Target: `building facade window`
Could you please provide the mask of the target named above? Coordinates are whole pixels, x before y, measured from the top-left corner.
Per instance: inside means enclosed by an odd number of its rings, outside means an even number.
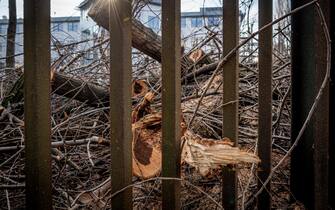
[[[16,27],[16,33],[22,33],[23,31],[23,24],[17,24]]]
[[[186,27],[186,18],[181,18],[181,27],[184,28]]]
[[[7,33],[7,29],[6,25],[0,25],[0,34],[6,34]]]
[[[208,26],[218,26],[220,21],[219,18],[220,17],[208,17]]]
[[[193,17],[191,20],[191,26],[194,27],[202,27],[203,25],[203,21],[202,17]]]
[[[61,23],[53,23],[52,26],[52,31],[59,32],[63,31],[63,24]]]
[[[78,31],[78,29],[79,27],[77,22],[69,22],[68,25],[68,31],[74,31],[74,32]]]
[[[159,22],[160,22],[158,17],[156,16],[148,16],[148,26],[153,29],[159,29]]]

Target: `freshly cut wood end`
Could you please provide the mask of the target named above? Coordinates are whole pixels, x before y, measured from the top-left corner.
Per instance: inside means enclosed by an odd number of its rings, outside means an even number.
[[[133,133],[133,174],[138,177],[145,179],[150,178],[156,176],[161,172],[162,164],[162,154],[161,149],[162,145],[162,131],[161,127],[162,117],[161,113],[157,113],[153,114],[149,114],[143,117],[138,121],[132,125]],[[181,135],[182,137],[186,129],[186,125],[184,120],[181,116]],[[148,95],[149,99],[152,97]]]
[[[139,121],[132,124],[133,140],[133,158],[132,162],[133,166],[133,173],[134,175],[143,179],[147,179],[155,176],[159,174],[161,170],[161,166],[162,158],[160,141],[161,143],[161,131],[160,127],[161,119],[161,114],[149,114],[144,117]]]
[[[153,147],[145,142],[143,141],[136,141],[133,147],[133,157],[132,161],[133,169],[133,174],[138,177],[140,177],[143,179],[147,179],[155,176],[160,173],[161,169],[161,162],[162,160],[161,153],[157,148]]]
[[[203,138],[197,135],[183,127],[183,121],[182,119],[181,128],[181,135],[185,142],[182,153],[181,161],[194,167],[199,171],[202,176],[206,176],[214,169],[218,169],[223,166],[232,164],[233,165],[245,163],[259,163],[260,159],[255,154],[240,150],[238,147],[234,147],[231,141],[227,138],[220,140],[209,139]],[[134,175],[145,179],[153,177],[159,174],[161,170],[161,163],[162,159],[161,148],[161,123],[162,117],[160,113],[146,115],[137,122],[133,124],[133,169]]]
[[[194,167],[199,171],[201,175],[206,176],[214,169],[217,169],[223,166],[232,164],[233,165],[245,163],[259,163],[260,161],[259,157],[252,153],[246,152],[241,150],[237,147],[233,147],[228,138],[224,138],[223,140],[218,140],[208,139],[202,138],[194,134],[190,131],[186,131],[184,137],[186,141],[182,153],[182,160],[190,165]]]
[[[200,61],[200,60],[205,54],[202,49],[197,49],[193,51],[188,57],[193,63],[196,63]]]
[[[133,80],[132,83],[132,97],[142,97],[146,95],[149,91],[149,88],[145,80]]]

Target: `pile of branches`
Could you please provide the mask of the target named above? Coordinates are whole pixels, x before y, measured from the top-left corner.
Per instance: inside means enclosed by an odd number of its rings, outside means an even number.
[[[222,137],[222,96],[224,92],[222,85],[224,67],[213,74],[222,56],[222,34],[218,29],[207,29],[207,36],[201,37],[196,45],[184,52],[182,58],[182,118],[181,125],[183,145],[182,152],[182,206],[186,209],[220,209],[222,182],[221,166],[233,163],[238,172],[239,204],[242,208],[252,208],[254,204],[253,194],[257,191],[257,165],[260,161],[257,156],[258,100],[258,80],[257,51],[250,43],[258,43],[255,38],[241,48],[239,87],[239,147],[232,146],[230,140]],[[108,6],[103,6],[104,1],[99,1],[90,8],[89,16],[100,26],[96,38],[75,43],[59,44],[52,46],[59,55],[53,62],[51,70],[52,102],[52,138],[53,201],[55,209],[105,208],[110,206],[110,180],[109,109],[109,61]],[[139,209],[158,209],[161,205],[161,180],[160,176],[161,158],[161,65],[161,37],[134,18],[132,26],[133,64],[132,98],[133,110],[132,114],[133,134],[134,208]],[[23,89],[23,67],[18,67],[10,74],[2,75],[0,117],[0,208],[17,208],[24,207],[24,148]],[[286,154],[290,144],[290,56],[287,49],[274,50],[273,77],[273,161],[275,165]],[[287,207],[289,200],[289,164],[285,163],[272,177],[274,208]],[[275,36],[287,33],[287,26],[280,30]],[[202,100],[201,98],[207,85],[211,85]],[[210,77],[214,77],[213,83],[209,84]]]

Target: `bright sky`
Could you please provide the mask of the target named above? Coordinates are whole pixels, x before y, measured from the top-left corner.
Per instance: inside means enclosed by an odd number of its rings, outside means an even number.
[[[79,16],[79,11],[75,8],[84,0],[51,0],[51,15],[54,16]],[[221,6],[222,4],[222,0],[182,0],[182,3],[181,8],[183,12],[195,11],[199,11],[199,8],[203,6]],[[0,19],[4,15],[8,16],[8,1],[10,0],[0,0]],[[16,0],[17,2],[17,13],[18,17],[23,17],[23,0]]]
[[[83,0],[51,0],[51,15],[54,16],[79,16],[79,12],[76,8],[80,3]],[[8,1],[13,1],[11,0],[0,0],[0,18],[4,15],[8,16]],[[23,17],[23,0],[16,0],[17,4],[17,16],[19,17]]]

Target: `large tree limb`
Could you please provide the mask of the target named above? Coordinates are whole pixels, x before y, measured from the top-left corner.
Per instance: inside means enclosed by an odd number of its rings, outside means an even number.
[[[83,81],[78,79],[68,77],[60,73],[53,73],[51,78],[52,84],[52,90],[55,94],[74,99],[87,104],[94,107],[104,107],[109,105],[109,93],[108,89],[89,83]]]
[[[86,104],[93,107],[104,107],[109,105],[109,93],[108,89],[89,83],[83,81],[78,79],[67,76],[57,72],[52,72],[51,77],[51,82],[52,92],[58,95],[77,100]],[[9,104],[13,104],[21,102],[23,98],[23,84],[24,86],[23,77],[23,73],[16,82],[10,91],[3,100],[1,105],[7,108]]]
[[[92,107],[105,107],[109,106],[109,89],[101,86],[95,85],[89,82],[86,82],[82,80],[68,76],[58,72],[51,71],[51,81],[52,93],[68,98],[77,100],[88,105]],[[21,102],[23,98],[23,76],[22,74],[15,83],[10,91],[3,100],[1,104],[4,107],[8,107],[9,104],[15,104]],[[142,80],[134,80],[132,83],[132,92],[133,98],[142,97],[148,92],[148,88],[146,83]]]
[[[133,18],[132,23],[132,46],[147,55],[161,63],[161,51],[162,47],[161,42],[161,36],[157,35],[154,31],[144,25],[139,21]],[[91,7],[88,14],[99,26],[101,26],[107,30],[109,30],[109,1],[101,0],[97,0]],[[196,75],[199,75],[214,71],[218,63],[216,62],[205,66],[196,71]],[[183,84],[187,81],[192,81],[194,76],[192,72],[187,74],[188,65],[187,63],[182,57],[181,61],[181,65],[184,70],[186,74],[183,80]]]
[[[101,106],[109,106],[109,91],[102,87],[97,86],[93,84],[55,72],[52,78],[52,89],[55,94],[74,99],[86,103],[90,106],[96,107]],[[161,63],[161,37],[149,28],[145,26],[140,22],[134,19],[133,18],[132,33],[132,46]],[[92,6],[89,12],[89,16],[99,25],[108,30],[109,28],[109,10],[108,1],[98,0]],[[16,83],[8,96],[3,100],[2,104],[5,108],[10,103],[16,103],[21,101],[23,97],[22,86],[23,88],[23,78],[21,77]],[[193,81],[194,77],[211,72],[217,67],[217,63],[206,65],[193,72],[186,74],[185,75],[182,81],[184,83]],[[186,67],[188,66],[182,58],[182,66]]]
[[[132,23],[132,46],[137,49],[156,60],[161,63],[161,37],[154,32],[154,31],[147,27],[137,20],[133,18]],[[101,26],[107,30],[109,30],[109,1],[103,0],[96,0],[91,7],[88,14],[97,24]]]

